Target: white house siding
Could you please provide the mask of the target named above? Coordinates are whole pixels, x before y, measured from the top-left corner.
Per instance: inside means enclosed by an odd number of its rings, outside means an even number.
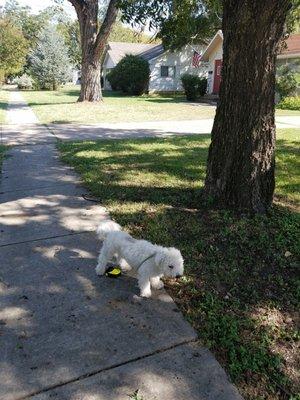
[[[108,53],[107,53],[104,60],[103,65],[102,78],[103,76],[103,89],[106,90],[111,90],[111,87],[109,82],[107,79],[107,75],[110,71],[111,69],[115,67],[115,65]]]
[[[195,74],[201,76],[206,76],[206,69],[204,64],[201,64],[200,68],[196,68],[192,67],[192,62],[194,51],[195,50],[201,53],[203,49],[199,46],[187,46],[179,51],[174,52],[168,51],[157,57],[149,61],[150,70],[149,93],[157,92],[180,91],[182,90],[182,86],[180,77],[185,73]],[[161,66],[175,67],[175,76],[171,77],[172,76],[165,77],[161,76]]]

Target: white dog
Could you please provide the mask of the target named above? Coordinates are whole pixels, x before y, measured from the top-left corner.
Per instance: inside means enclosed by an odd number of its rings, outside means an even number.
[[[97,275],[102,275],[106,272],[107,263],[114,258],[123,271],[133,268],[137,273],[141,297],[151,297],[151,286],[155,289],[160,289],[164,287],[163,282],[159,279],[163,276],[177,278],[183,275],[184,269],[182,256],[179,250],[172,248],[168,248],[152,244],[148,241],[135,239],[125,232],[121,231],[121,227],[116,223],[112,221],[106,220],[99,225],[97,232],[99,238],[104,241],[98,259],[96,270]]]

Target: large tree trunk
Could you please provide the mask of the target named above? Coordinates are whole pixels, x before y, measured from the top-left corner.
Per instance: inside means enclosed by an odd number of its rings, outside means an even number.
[[[274,158],[275,140],[274,107],[275,65],[277,47],[282,36],[286,17],[290,4],[290,0],[223,0],[223,19],[222,28],[224,37],[223,48],[223,59],[222,80],[220,90],[220,99],[215,118],[209,152],[205,186],[206,192],[224,206],[250,210],[256,212],[265,212],[272,203],[274,188],[274,172],[275,162]]]
[[[80,96],[78,101],[87,101],[94,102],[102,100],[101,81],[101,70],[100,66],[101,66],[99,61],[91,61],[87,58],[88,59],[83,59],[81,71],[82,76],[81,81],[81,87]]]
[[[81,86],[80,95],[78,101],[87,101],[94,102],[102,100],[101,83],[101,64],[109,34],[117,16],[117,10],[116,6],[117,0],[110,0],[104,21],[103,21],[99,30],[98,15],[99,9],[98,4],[98,0],[69,0],[75,8],[78,18],[80,30],[82,53]]]

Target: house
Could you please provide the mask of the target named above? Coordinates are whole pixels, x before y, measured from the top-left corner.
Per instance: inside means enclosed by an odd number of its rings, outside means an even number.
[[[223,50],[223,35],[220,29],[215,35],[204,51],[202,57],[202,61],[208,63],[208,87],[207,92],[210,94],[218,94],[220,86],[221,78],[221,74]],[[287,64],[296,72],[300,72],[300,34],[290,35],[286,41],[286,45],[281,52],[277,57],[277,65]]]
[[[195,74],[202,76],[206,76],[206,65],[202,63],[196,68],[192,66],[192,62],[195,50],[200,54],[204,51],[204,46],[194,46],[188,45],[177,51],[164,50],[163,46],[159,44],[127,43],[117,42],[109,42],[106,51],[102,67],[103,79],[103,86],[106,91],[111,89],[107,76],[110,70],[115,67],[120,60],[127,54],[137,55],[143,58],[149,62],[150,71],[149,92],[168,92],[181,91],[182,88],[180,76],[185,73]]]
[[[290,68],[294,71],[300,73],[300,34],[292,34],[294,35],[290,35],[286,41],[286,45],[282,50],[280,54],[278,54],[277,59],[277,65],[281,66],[282,65],[289,65]]]

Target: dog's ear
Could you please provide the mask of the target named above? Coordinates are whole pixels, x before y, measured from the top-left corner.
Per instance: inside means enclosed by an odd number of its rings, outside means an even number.
[[[165,256],[164,254],[159,252],[159,253],[156,254],[155,259],[155,261],[154,259],[156,265],[160,267],[164,261],[165,260]]]

